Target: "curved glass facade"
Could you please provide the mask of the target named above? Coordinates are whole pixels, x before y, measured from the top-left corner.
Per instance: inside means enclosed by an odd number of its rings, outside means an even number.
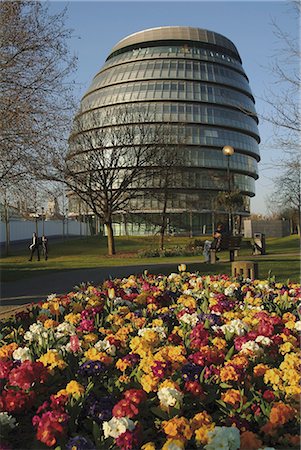
[[[214,197],[221,191],[227,191],[228,187],[227,157],[222,154],[222,148],[226,145],[231,145],[236,150],[230,161],[232,186],[245,196],[245,205],[239,214],[248,214],[249,203],[248,198],[255,195],[254,182],[258,177],[257,164],[260,159],[258,145],[260,141],[255,103],[239,54],[234,44],[224,36],[207,30],[188,27],[161,27],[142,31],[126,37],[114,47],[86,93],[82,98],[80,116],[83,133],[87,130],[91,131],[90,118],[93,113],[93,129],[98,130],[104,127],[118,127],[122,125],[109,120],[116,107],[134,111],[144,108],[148,118],[144,123],[144,127],[154,127],[154,123],[168,123],[172,134],[178,143],[177,154],[183,156],[185,163],[181,165],[181,172],[172,186],[172,193],[168,209],[171,222],[184,223],[190,222],[195,230],[211,224],[210,212],[214,209]],[[137,216],[141,213],[152,216],[160,211],[162,200],[159,195],[152,196],[151,191],[158,189],[156,177],[150,167],[148,186],[139,189],[147,191],[145,195],[132,201],[132,209]],[[176,215],[188,213],[194,215],[193,219],[179,221]],[[174,142],[170,146],[171,158],[175,148]],[[182,139],[185,134],[185,145]]]

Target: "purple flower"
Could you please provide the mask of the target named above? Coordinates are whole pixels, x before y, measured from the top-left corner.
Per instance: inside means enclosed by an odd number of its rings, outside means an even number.
[[[79,368],[78,370],[78,374],[83,377],[96,376],[98,376],[105,371],[105,366],[102,362],[98,361],[94,361],[90,360],[92,361],[87,361],[82,364]]]
[[[193,381],[198,380],[199,377],[202,371],[202,367],[197,365],[193,363],[186,363],[182,368],[182,375],[184,380],[187,381]]]
[[[86,400],[85,406],[84,410],[86,415],[93,419],[95,422],[99,423],[110,420],[112,417],[112,410],[116,402],[116,399],[109,395],[99,398],[94,395],[95,394],[90,394]]]
[[[66,445],[66,450],[96,450],[96,448],[94,444],[93,444],[91,440],[83,436],[76,436],[76,437],[69,439],[69,440]]]

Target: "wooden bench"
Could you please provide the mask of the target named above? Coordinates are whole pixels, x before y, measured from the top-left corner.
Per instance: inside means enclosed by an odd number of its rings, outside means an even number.
[[[229,250],[230,257],[230,261],[232,262],[234,261],[235,253],[236,252],[240,249],[241,239],[242,241],[242,236],[238,235],[235,236],[231,235],[223,235],[221,239],[221,243],[220,248],[222,250]],[[215,263],[216,261],[216,250],[212,249],[210,253],[211,253],[211,263]]]

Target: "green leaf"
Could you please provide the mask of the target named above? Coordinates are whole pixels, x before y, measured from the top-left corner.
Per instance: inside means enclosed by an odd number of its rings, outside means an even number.
[[[229,350],[226,355],[225,358],[226,362],[227,360],[228,362],[229,358],[230,360],[233,354],[235,349],[234,344]]]
[[[150,409],[153,414],[161,419],[166,420],[170,419],[169,418],[169,415],[164,411],[161,408],[157,407],[151,407]]]

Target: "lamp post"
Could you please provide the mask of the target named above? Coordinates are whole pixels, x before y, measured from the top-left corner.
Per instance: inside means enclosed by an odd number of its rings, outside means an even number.
[[[234,153],[234,148],[231,146],[227,145],[223,147],[222,152],[227,158],[227,174],[228,184],[229,204],[229,219],[228,217],[229,223],[229,233],[232,234],[232,215],[230,202],[231,186],[230,167],[230,158]]]
[[[42,214],[42,236],[44,236],[44,207],[41,208]]]

